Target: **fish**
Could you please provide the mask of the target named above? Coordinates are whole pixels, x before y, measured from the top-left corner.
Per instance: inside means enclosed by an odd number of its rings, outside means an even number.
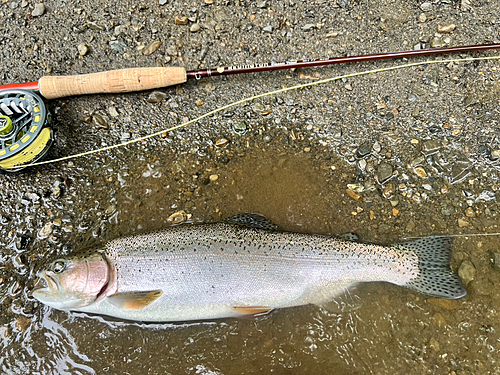
[[[206,320],[264,314],[276,309],[310,304],[323,305],[357,284],[380,281],[399,285],[430,296],[451,299],[461,298],[467,294],[458,275],[449,266],[451,239],[445,236],[430,236],[386,246],[321,235],[280,231],[275,224],[258,214],[240,214],[218,223],[177,225],[157,232],[114,239],[99,247],[93,247],[54,261],[38,272],[40,281],[32,292],[33,298],[55,309],[103,315],[129,321],[166,322]]]

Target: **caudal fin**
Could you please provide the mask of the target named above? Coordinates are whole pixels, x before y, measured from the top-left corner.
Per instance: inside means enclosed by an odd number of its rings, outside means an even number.
[[[450,269],[449,262],[452,238],[443,236],[431,236],[397,244],[394,246],[412,251],[417,255],[418,259],[419,276],[405,285],[406,287],[428,295],[442,298],[453,299],[461,298],[467,294],[458,275]]]

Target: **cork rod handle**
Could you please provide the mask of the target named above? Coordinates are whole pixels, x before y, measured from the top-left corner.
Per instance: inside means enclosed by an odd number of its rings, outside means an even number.
[[[175,85],[186,82],[187,78],[185,69],[180,67],[155,67],[151,68],[134,68],[109,71],[89,74],[69,76],[48,76],[42,77],[39,81],[39,88],[40,92],[45,98],[50,99],[76,95],[106,93],[122,93],[134,91],[139,91]]]

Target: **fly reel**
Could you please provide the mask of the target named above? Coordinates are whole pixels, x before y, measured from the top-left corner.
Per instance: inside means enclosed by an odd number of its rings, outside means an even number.
[[[32,92],[18,89],[0,90],[0,169],[11,172],[23,169],[23,165],[33,163],[39,160],[45,156],[51,145],[53,140],[53,134],[50,124],[51,116],[40,97]]]

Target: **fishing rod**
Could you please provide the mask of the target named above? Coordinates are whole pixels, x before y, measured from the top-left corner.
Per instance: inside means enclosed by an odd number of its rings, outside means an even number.
[[[339,64],[441,54],[473,52],[495,49],[500,49],[500,44],[477,45],[437,48],[332,58],[257,64],[188,71],[181,67],[131,68],[79,75],[67,76],[44,76],[39,81],[23,83],[0,85],[0,169],[8,171],[17,171],[23,169],[23,165],[31,164],[43,158],[47,153],[53,141],[53,133],[50,126],[51,117],[41,98],[52,99],[87,94],[122,93],[147,90],[180,84],[192,79],[278,70]]]

